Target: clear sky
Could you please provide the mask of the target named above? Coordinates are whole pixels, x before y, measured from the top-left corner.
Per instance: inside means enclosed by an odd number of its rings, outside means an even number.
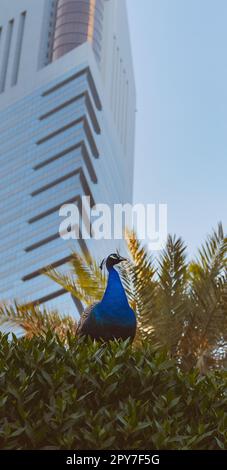
[[[168,231],[182,236],[188,244],[190,254],[194,253],[197,247],[220,219],[226,230],[227,224],[227,44],[227,0],[127,0],[137,91],[137,118],[134,202],[153,203],[168,203]]]

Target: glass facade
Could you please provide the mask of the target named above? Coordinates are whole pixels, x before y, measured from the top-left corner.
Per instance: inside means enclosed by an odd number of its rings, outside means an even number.
[[[83,194],[91,195],[90,187],[93,183],[88,168],[88,164],[83,155],[82,146],[86,148],[89,161],[95,158],[90,138],[95,139],[96,133],[86,105],[86,95],[89,95],[93,113],[98,113],[89,85],[87,68],[84,72],[70,82],[45,96],[46,86],[1,112],[0,124],[1,142],[1,190],[1,220],[0,235],[1,241],[0,250],[2,262],[0,268],[0,281],[1,299],[19,298],[20,300],[33,301],[45,300],[58,293],[59,289],[39,272],[50,264],[61,266],[70,254],[72,246],[58,237],[59,220],[58,209],[66,201],[78,201]],[[90,134],[85,132],[84,123],[86,119]],[[77,247],[75,241],[74,248],[86,249],[85,244]],[[63,105],[60,110],[55,111],[57,104]]]
[[[17,102],[0,113],[1,155],[1,202],[0,253],[2,262],[0,268],[0,296],[2,300],[17,299],[21,302],[47,302],[64,293],[60,288],[42,274],[43,269],[50,265],[54,266],[63,271],[69,269],[68,264],[72,250],[86,252],[89,248],[84,240],[63,241],[59,236],[59,208],[65,203],[73,203],[80,205],[82,195],[90,196],[92,204],[96,202],[97,194],[101,194],[101,202],[122,202],[124,193],[123,168],[120,161],[115,159],[116,151],[106,124],[100,100],[88,66],[74,70],[37,90],[32,94]],[[65,304],[67,312],[69,304],[67,299]],[[112,179],[105,176],[112,174]]]
[[[133,174],[133,153],[135,100],[129,43],[127,39],[127,16],[123,6],[124,0],[57,0],[42,0],[30,2],[26,0],[2,0],[0,32],[1,39],[0,62],[2,73],[0,77],[0,172],[0,193],[1,222],[0,227],[0,297],[1,301],[39,302],[67,313],[75,313],[75,305],[60,287],[43,275],[43,270],[51,265],[64,272],[69,270],[68,264],[72,251],[89,252],[99,260],[123,245],[122,240],[103,240],[85,239],[65,241],[59,237],[59,209],[65,203],[76,203],[80,209],[82,195],[90,196],[91,203],[106,203],[111,210],[113,203],[122,204],[131,201]],[[97,59],[93,59],[92,48]],[[76,47],[85,42],[84,47]]]
[[[100,62],[103,19],[104,5],[102,0],[58,0],[57,7],[55,28],[53,46],[53,60],[57,59],[71,50],[87,41],[91,42],[97,59]]]

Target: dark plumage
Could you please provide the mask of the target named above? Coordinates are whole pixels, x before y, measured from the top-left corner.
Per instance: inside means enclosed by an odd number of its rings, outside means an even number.
[[[90,306],[82,313],[77,329],[77,334],[85,336],[89,336],[93,339],[102,339],[106,341],[114,339],[122,339],[124,340],[128,338],[134,339],[136,331],[136,319],[135,314],[129,305],[119,274],[114,268],[115,265],[125,260],[118,254],[110,254],[107,259],[102,261],[100,268],[102,268],[105,262],[108,273],[108,280],[105,292],[101,301]]]

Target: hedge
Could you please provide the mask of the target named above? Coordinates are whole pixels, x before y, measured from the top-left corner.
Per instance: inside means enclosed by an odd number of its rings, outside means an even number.
[[[113,342],[108,345],[80,340],[69,337],[67,346],[49,332],[46,338],[36,337],[32,339],[10,339],[5,335],[0,335],[0,449],[114,449],[227,449],[227,371],[214,371],[201,378],[196,370],[183,374],[165,352],[155,352],[149,342],[137,349],[126,342],[119,343]]]

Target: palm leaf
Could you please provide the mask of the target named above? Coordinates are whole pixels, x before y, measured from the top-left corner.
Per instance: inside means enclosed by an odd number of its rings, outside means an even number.
[[[50,268],[44,272],[48,277],[57,283],[67,291],[71,293],[71,295],[78,299],[83,303],[89,305],[101,299],[105,288],[106,278],[100,269],[96,261],[92,259],[89,255],[83,256],[73,252],[70,264],[70,274],[64,274],[56,270]]]
[[[186,351],[191,351],[190,356],[189,367],[201,357],[205,356],[215,357],[215,360],[222,359],[223,352],[226,348],[227,340],[227,303],[226,299],[227,271],[226,266],[227,240],[224,234],[222,225],[219,224],[217,230],[207,237],[206,241],[199,251],[197,259],[189,265],[190,279],[190,294],[191,308],[189,317],[181,344],[182,354],[185,358]]]
[[[142,337],[147,337],[153,334],[153,330],[152,317],[154,310],[156,294],[157,282],[155,279],[156,270],[151,256],[144,245],[139,241],[134,232],[129,232],[127,235],[127,244],[130,257],[127,267],[126,275],[123,275],[124,281],[128,295],[137,314],[139,331]],[[126,280],[128,277],[128,287]]]
[[[155,325],[156,335],[162,348],[165,344],[172,356],[177,354],[178,348],[183,332],[184,325],[187,317],[188,307],[187,285],[188,275],[186,257],[186,247],[183,241],[179,238],[173,237],[169,235],[167,241],[165,249],[162,252],[158,261],[158,287],[156,307]]]
[[[49,330],[54,331],[62,340],[66,340],[68,333],[75,334],[77,325],[75,319],[69,316],[61,316],[58,312],[54,311],[50,312],[43,308],[42,309],[38,306],[34,306],[33,304],[21,305],[16,304],[10,305],[2,304],[0,307],[0,325],[10,325],[10,331],[16,331],[18,327],[22,328],[25,334],[28,338],[32,338],[34,336],[45,336]]]

